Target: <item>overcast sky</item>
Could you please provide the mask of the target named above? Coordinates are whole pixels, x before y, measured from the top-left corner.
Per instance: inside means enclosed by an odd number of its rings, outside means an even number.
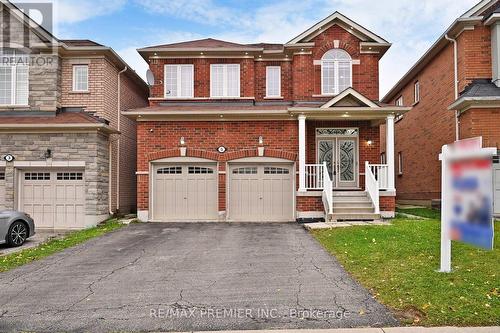
[[[56,20],[55,35],[60,38],[78,38],[91,39],[113,48],[144,78],[147,65],[137,53],[136,49],[144,46],[210,37],[241,43],[260,42],[271,42],[284,43],[335,11],[338,11],[394,44],[382,59],[380,68],[381,98],[456,18],[478,2],[474,0],[271,0],[128,0],[53,0],[56,10]]]

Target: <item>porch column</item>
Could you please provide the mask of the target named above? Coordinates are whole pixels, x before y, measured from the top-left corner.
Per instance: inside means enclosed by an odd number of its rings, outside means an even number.
[[[299,187],[298,192],[306,192],[306,181],[305,177],[306,161],[306,115],[298,115],[299,129],[299,183]]]
[[[395,191],[395,153],[394,126],[394,122],[395,118],[393,114],[386,117],[386,155],[388,167],[388,191]]]

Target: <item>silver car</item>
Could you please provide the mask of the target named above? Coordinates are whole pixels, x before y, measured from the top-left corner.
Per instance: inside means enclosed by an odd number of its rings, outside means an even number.
[[[17,211],[0,211],[0,244],[6,243],[11,246],[16,247],[23,245],[26,240],[27,239],[35,234],[35,227],[33,219],[27,214]]]

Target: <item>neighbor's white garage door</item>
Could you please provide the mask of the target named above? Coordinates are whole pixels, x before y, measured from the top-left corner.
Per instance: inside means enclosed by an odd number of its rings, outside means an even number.
[[[156,221],[194,221],[217,220],[218,214],[217,165],[215,164],[159,164],[154,167],[153,186],[152,196],[153,207],[152,218]]]
[[[246,164],[244,165],[234,165],[230,167],[229,174],[229,209],[228,214],[230,220],[239,221],[292,221],[294,218],[294,178],[292,165],[254,164]]]
[[[494,184],[493,182],[494,196],[494,212],[495,216],[500,216],[500,156],[496,156],[494,159],[493,170],[493,178]]]
[[[0,210],[3,210],[7,208],[5,204],[5,174],[3,170],[0,170]]]
[[[21,179],[20,209],[33,217],[37,228],[53,228],[57,229],[74,228],[80,228],[84,227],[85,210],[85,187],[83,171],[54,171],[22,171],[20,175]]]

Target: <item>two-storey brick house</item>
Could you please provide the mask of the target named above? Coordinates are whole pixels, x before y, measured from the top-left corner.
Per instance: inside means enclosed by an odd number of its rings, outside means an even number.
[[[120,111],[147,105],[148,88],[144,81],[110,48],[87,40],[59,40],[32,21],[9,2],[2,2],[1,19],[4,30],[2,42],[0,73],[0,209],[15,209],[24,211],[32,215],[40,228],[77,229],[94,225],[114,213],[135,211],[136,201],[135,174],[136,154],[136,127],[135,122],[121,115]],[[29,48],[25,43],[29,35]]]
[[[459,17],[440,37],[434,44],[387,94],[381,101],[389,104],[413,106],[412,110],[396,121],[396,184],[398,202],[407,203],[430,204],[432,200],[439,200],[441,192],[441,167],[438,157],[442,146],[459,139],[482,137],[484,147],[500,147],[500,2],[493,0],[484,0]],[[500,166],[498,156],[494,160],[494,183],[495,193],[494,208],[495,214],[500,216]],[[385,138],[382,131],[381,140]]]
[[[150,66],[150,107],[122,112],[137,121],[138,144],[137,179],[138,216],[143,221],[287,221],[298,219],[325,218],[332,220],[375,219],[394,215],[394,159],[392,153],[394,132],[388,131],[388,165],[379,165],[380,143],[380,125],[385,122],[392,129],[395,117],[405,113],[409,108],[379,104],[379,61],[391,44],[341,14],[336,12],[285,44],[240,44],[211,39],[207,39],[148,47],[138,50]]]

